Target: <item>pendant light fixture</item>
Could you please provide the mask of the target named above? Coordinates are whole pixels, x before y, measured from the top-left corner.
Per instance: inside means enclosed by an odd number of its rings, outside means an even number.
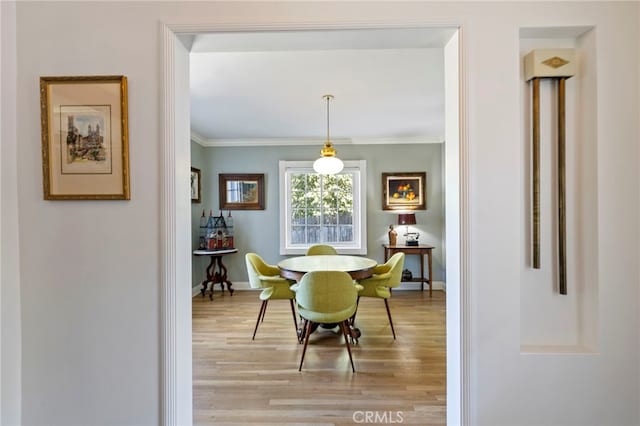
[[[323,96],[327,103],[327,138],[323,148],[321,150],[321,157],[314,162],[313,169],[318,173],[327,175],[336,174],[343,170],[344,164],[336,155],[336,151],[333,147],[330,138],[329,113],[329,103],[335,97],[329,94]]]

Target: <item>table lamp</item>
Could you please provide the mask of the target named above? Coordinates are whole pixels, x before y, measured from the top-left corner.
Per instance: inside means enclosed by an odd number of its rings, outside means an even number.
[[[419,246],[418,239],[420,234],[416,232],[409,232],[409,225],[416,225],[416,218],[414,213],[402,213],[398,215],[398,225],[406,225],[407,229],[406,233],[404,235],[406,239],[406,246]]]

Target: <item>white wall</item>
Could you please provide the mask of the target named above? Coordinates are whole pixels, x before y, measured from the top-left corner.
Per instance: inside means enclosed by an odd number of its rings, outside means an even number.
[[[20,227],[22,334],[22,425],[61,425],[114,424],[150,425],[159,423],[160,397],[160,288],[160,128],[160,59],[158,19],[148,5],[92,3],[21,3],[17,3],[18,76],[18,176]],[[39,78],[48,75],[100,75],[125,74],[129,80],[129,120],[131,201],[43,201],[40,138]]]
[[[276,21],[326,24],[338,21],[404,23],[417,21],[462,24],[468,87],[468,140],[470,148],[470,267],[469,274],[471,341],[471,425],[639,424],[638,359],[638,189],[620,182],[638,183],[638,5],[634,3],[478,3],[332,4],[202,3],[22,3],[17,4],[18,77],[17,140],[18,172],[21,298],[13,294],[10,302],[22,302],[22,424],[159,424],[160,403],[160,184],[163,164],[160,160],[160,85],[161,71],[159,22],[192,22],[265,24]],[[600,352],[591,355],[557,354],[520,355],[520,261],[526,243],[521,232],[520,117],[519,26],[595,25],[598,75],[598,256]],[[38,82],[41,75],[88,75],[93,74],[123,74],[128,76],[132,201],[86,202],[48,202],[42,201]],[[2,216],[11,198],[2,190]]]
[[[636,122],[640,123],[640,72],[637,75],[637,86],[636,109]],[[638,43],[636,47],[637,53],[638,68],[640,69],[640,43]],[[638,400],[636,404],[638,411],[638,416],[640,419],[640,390],[638,393]],[[636,22],[640,22],[640,8],[638,8],[636,12]],[[638,126],[636,139],[640,142],[640,126]],[[638,150],[637,164],[640,164],[640,150]],[[639,249],[637,264],[640,265],[640,251]],[[638,329],[638,339],[640,342],[640,326]],[[640,307],[640,293],[639,291],[638,300],[638,304]],[[639,232],[637,240],[640,241],[640,228]],[[638,191],[640,192],[640,185],[638,185]],[[640,386],[640,373],[638,381]],[[638,357],[638,361],[640,364],[640,357]]]
[[[15,17],[15,3],[1,2],[0,7],[0,61],[1,65],[0,80],[0,145],[1,151],[0,176],[1,187],[0,234],[1,238],[0,253],[0,380],[0,425],[20,425],[21,373],[21,342],[20,281],[18,247],[18,210],[17,206],[18,188],[17,182],[18,168],[17,164],[16,123],[16,88],[17,68],[16,64]]]

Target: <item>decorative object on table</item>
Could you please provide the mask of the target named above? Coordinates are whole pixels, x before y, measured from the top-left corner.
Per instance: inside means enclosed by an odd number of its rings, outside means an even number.
[[[191,182],[191,199],[192,203],[201,203],[201,172],[198,168],[191,167],[190,184]]]
[[[44,200],[130,200],[128,141],[127,80],[126,76],[98,76],[70,77],[40,77],[41,122]]]
[[[343,170],[344,164],[336,155],[337,153],[330,140],[329,105],[330,101],[334,99],[333,95],[328,94],[323,96],[327,104],[326,111],[327,109],[327,138],[325,143],[320,152],[322,156],[316,160],[313,165],[313,169],[318,173],[326,175],[336,174]]]
[[[389,243],[391,245],[396,245],[397,241],[397,230],[396,232],[392,224],[390,224],[388,233]]]
[[[402,272],[402,281],[410,282],[413,278],[412,273],[409,269],[404,269]]]
[[[221,211],[219,216],[213,216],[211,211],[207,220],[205,233],[204,244],[207,250],[219,250],[232,248],[234,247],[233,230],[233,219],[231,216],[230,211],[227,220],[231,221],[231,227],[229,227]]]
[[[234,247],[234,220],[232,216],[230,211],[228,211],[228,215],[227,215],[225,223],[226,225],[226,245],[229,249]]]
[[[219,174],[219,194],[220,208],[224,210],[264,210],[264,174]]]
[[[414,213],[402,213],[398,215],[398,225],[406,225],[406,231],[404,235],[405,239],[405,244],[408,246],[418,246],[419,244],[418,238],[420,234],[417,232],[409,232],[409,225],[416,225],[416,217]]]
[[[540,113],[539,109],[540,101],[540,80],[544,78],[551,79],[557,82],[557,144],[558,208],[558,253],[559,293],[567,295],[566,258],[566,198],[565,175],[565,82],[577,72],[577,63],[574,49],[534,49],[524,57],[525,80],[531,82],[532,90],[532,246],[532,265],[534,269],[540,269]]]
[[[205,210],[203,208],[202,214],[200,218],[199,229],[199,238],[198,249],[203,250],[207,248],[207,243],[206,239],[207,235],[207,228],[208,222],[207,218],[205,214]]]
[[[410,172],[408,173],[382,173],[382,186],[383,190],[382,199],[382,210],[426,210],[426,172]]]

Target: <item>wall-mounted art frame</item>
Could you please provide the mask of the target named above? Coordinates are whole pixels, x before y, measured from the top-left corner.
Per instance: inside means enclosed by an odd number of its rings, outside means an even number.
[[[426,172],[406,172],[404,173],[382,173],[382,187],[383,191],[382,198],[382,210],[426,210]]]
[[[219,174],[219,197],[221,210],[264,210],[264,174]]]
[[[194,167],[191,167],[190,184],[191,182],[191,199],[192,203],[201,203],[201,170]]]
[[[127,78],[123,76],[66,76],[62,77],[40,77],[40,88],[43,177],[44,200],[130,200],[129,176]]]

